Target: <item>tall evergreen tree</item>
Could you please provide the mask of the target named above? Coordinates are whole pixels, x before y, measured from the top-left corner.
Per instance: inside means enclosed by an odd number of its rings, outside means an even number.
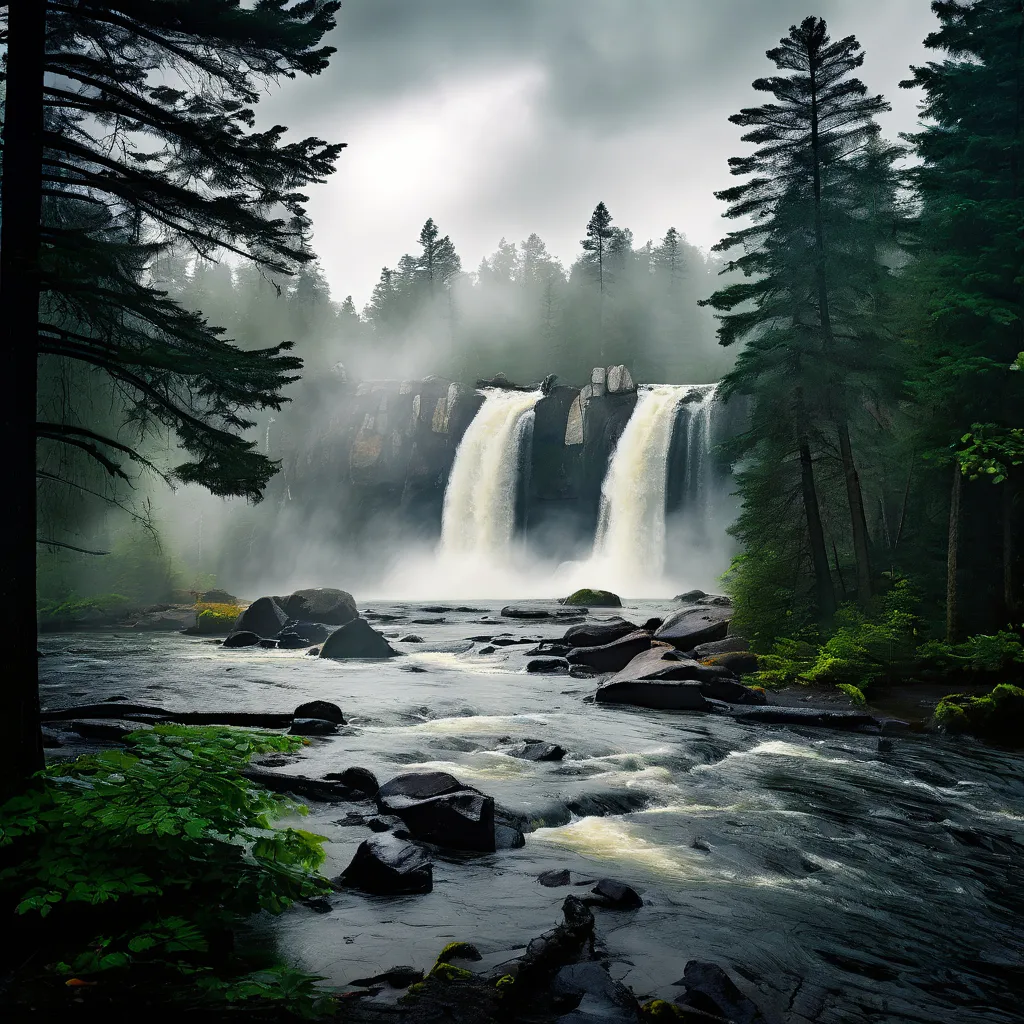
[[[925,39],[925,47],[945,53],[944,59],[916,68],[904,86],[923,88],[926,125],[912,139],[922,163],[913,173],[922,201],[923,262],[930,282],[929,323],[914,380],[915,391],[929,411],[926,434],[939,451],[959,446],[963,454],[953,462],[948,539],[947,626],[953,640],[965,630],[958,593],[969,585],[977,611],[970,628],[991,631],[1021,614],[1023,554],[1018,540],[1023,523],[1024,474],[1011,458],[1000,459],[1024,425],[1024,374],[1013,371],[1024,348],[1024,109],[1024,14],[1019,0],[931,3],[940,27]],[[983,466],[983,476],[1001,481],[997,487],[963,480],[961,463],[972,469],[974,453],[985,450],[994,462]]]
[[[584,251],[584,261],[593,268],[601,294],[605,289],[606,279],[605,274],[612,241],[615,237],[615,230],[611,226],[612,218],[604,202],[599,202],[586,226],[586,236],[580,243]]]
[[[755,90],[772,94],[776,101],[743,110],[729,120],[751,130],[742,139],[759,146],[752,155],[729,159],[732,174],[751,176],[745,183],[716,194],[729,203],[728,217],[753,219],[752,226],[730,233],[716,250],[745,249],[725,269],[741,271],[750,280],[723,288],[706,301],[721,314],[720,340],[725,346],[744,339],[748,343],[726,385],[729,390],[749,393],[775,416],[785,415],[800,471],[800,485],[819,614],[827,619],[836,605],[815,470],[829,431],[834,432],[840,456],[860,601],[867,602],[872,590],[868,533],[861,485],[850,438],[850,420],[862,395],[846,381],[853,365],[870,369],[876,358],[867,348],[873,331],[865,321],[866,291],[879,275],[877,250],[863,245],[864,193],[858,174],[860,153],[879,134],[875,116],[889,107],[881,97],[869,95],[863,83],[851,75],[863,62],[863,52],[853,36],[832,43],[822,20],[808,17],[766,55],[786,74],[754,81]],[[897,153],[886,150],[889,166]]]
[[[428,291],[432,296],[441,288],[447,285],[453,276],[461,271],[461,261],[449,236],[440,236],[439,229],[430,217],[421,230],[418,240],[422,250],[417,260],[417,268],[426,285]]]
[[[215,491],[258,499],[275,466],[240,434],[251,424],[247,411],[281,406],[281,390],[300,363],[280,346],[241,352],[199,314],[187,312],[148,282],[148,267],[165,246],[182,239],[204,258],[224,249],[287,274],[310,257],[304,245],[303,187],[329,175],[341,147],[313,139],[284,142],[282,126],[256,133],[252,109],[264,81],[322,71],[332,50],[319,45],[340,5],[332,0],[316,0],[287,7],[279,0],[262,0],[243,8],[236,0],[154,3],[138,0],[72,4],[56,0],[22,0],[7,7],[5,26],[8,51],[0,238],[0,296],[4,369],[17,395],[3,407],[12,494],[16,494],[0,555],[0,587],[16,620],[1,714],[2,784],[12,786],[41,765],[33,607],[24,597],[34,591],[36,443],[74,448],[115,477],[126,477],[122,459],[145,463],[140,434],[150,423],[171,430],[186,458],[167,474]],[[36,361],[40,357],[87,365],[104,376],[122,404],[130,431],[114,436],[67,416],[55,422],[37,420]]]

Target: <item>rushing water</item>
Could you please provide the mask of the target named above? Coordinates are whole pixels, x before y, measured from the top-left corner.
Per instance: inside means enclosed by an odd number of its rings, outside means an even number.
[[[524,673],[527,646],[481,655],[479,635],[557,636],[555,624],[501,620],[496,603],[480,602],[471,611],[375,604],[372,619],[395,638],[413,630],[427,643],[394,643],[404,655],[389,662],[328,663],[289,651],[225,650],[207,639],[153,634],[82,634],[42,637],[40,671],[44,707],[122,696],[175,709],[286,711],[314,697],[340,703],[349,725],[336,737],[316,738],[300,757],[276,770],[315,776],[360,764],[384,780],[407,770],[446,769],[534,822],[523,849],[484,856],[434,854],[434,891],[424,896],[381,898],[345,891],[332,898],[333,913],[320,915],[300,906],[260,926],[294,962],[340,985],[400,963],[427,967],[452,938],[472,940],[484,953],[484,968],[505,961],[558,920],[566,889],[546,889],[535,881],[539,871],[565,867],[578,879],[614,877],[639,889],[646,905],[633,913],[597,910],[599,938],[613,974],[643,996],[672,997],[686,959],[706,959],[725,965],[783,1024],[923,1024],[1007,1024],[1018,1021],[1024,970],[1020,924],[1024,902],[1019,880],[1024,844],[1024,763],[1019,756],[973,744],[925,736],[896,737],[882,750],[876,735],[750,725],[718,717],[585,704],[595,681]],[[303,825],[328,837],[326,872],[339,873],[369,830],[345,823],[348,806],[315,805]],[[530,763],[504,754],[505,741],[530,737],[560,743],[569,751],[562,763]],[[634,622],[668,611],[669,605],[646,602],[622,610]]]
[[[458,447],[450,473],[443,504],[441,544],[441,556],[478,556],[489,560],[502,558],[510,548],[515,528],[515,510],[523,441],[528,436],[534,407],[541,396],[540,392],[522,392],[500,389],[486,389],[484,402],[469,426]]]
[[[712,511],[714,491],[711,450],[713,445],[713,414],[717,398],[717,383],[688,389],[700,395],[696,400],[687,404],[685,452],[684,498],[683,513],[697,521],[708,519]]]

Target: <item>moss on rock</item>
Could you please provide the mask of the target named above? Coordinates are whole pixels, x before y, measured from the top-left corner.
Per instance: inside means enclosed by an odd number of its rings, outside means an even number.
[[[981,738],[1020,746],[1024,744],[1024,689],[1010,684],[997,685],[988,695],[951,694],[943,698],[937,706],[934,715],[934,722],[949,734],[969,733]]]
[[[621,599],[613,593],[607,591],[584,588],[576,591],[565,599],[562,603],[569,606],[622,607]]]
[[[450,963],[454,960],[478,961],[482,959],[481,955],[474,945],[459,941],[454,941],[445,946],[437,958],[437,963]]]

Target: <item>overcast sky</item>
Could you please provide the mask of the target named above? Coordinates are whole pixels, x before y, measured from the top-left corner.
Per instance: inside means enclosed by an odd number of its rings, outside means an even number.
[[[536,230],[566,265],[574,259],[590,213],[600,199],[607,204],[617,225],[633,229],[638,244],[674,226],[705,250],[730,226],[712,192],[730,184],[726,159],[747,150],[727,116],[765,99],[750,88],[752,79],[773,72],[764,52],[808,13],[826,18],[833,38],[856,34],[867,54],[861,76],[871,91],[883,93],[894,106],[882,124],[888,137],[915,127],[919,94],[897,88],[910,66],[928,60],[921,41],[936,23],[927,0],[715,0],[346,0],[331,42],[338,50],[327,73],[311,80],[287,82],[264,101],[262,113],[298,132],[349,143],[330,182],[310,193],[315,245],[336,299],[352,293],[359,308],[365,304],[383,265],[393,266],[404,252],[413,251],[420,226],[430,216],[451,236],[468,271],[495,249],[501,236],[517,242]]]

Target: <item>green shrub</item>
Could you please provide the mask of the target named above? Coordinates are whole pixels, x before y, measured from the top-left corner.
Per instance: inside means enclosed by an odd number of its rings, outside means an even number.
[[[850,684],[838,683],[836,688],[845,694],[857,705],[866,705],[866,698],[864,693],[861,689],[854,685]]]
[[[976,635],[959,644],[951,645],[942,641],[931,641],[923,645],[919,652],[922,658],[947,671],[959,671],[976,674],[998,673],[1016,670],[1019,674],[1024,663],[1024,644],[1018,634],[1008,631],[1001,631],[993,635]]]
[[[201,633],[211,635],[225,634],[229,632],[242,611],[242,607],[234,604],[218,603],[197,603],[197,627]]]
[[[947,732],[953,734],[970,733],[981,738],[1010,743],[1019,746],[1024,744],[1024,689],[1010,684],[997,685],[988,695],[976,696],[964,694],[947,695],[938,703],[933,720]]]
[[[72,595],[62,600],[41,600],[37,602],[37,618],[41,628],[78,625],[92,622],[101,623],[113,620],[127,612],[130,604],[128,599],[119,594],[111,593],[98,595],[88,598],[82,598]]]
[[[49,975],[25,981],[56,994],[65,975],[147,977],[147,984],[167,984],[167,1000],[181,1004],[254,1000],[279,1002],[293,1011],[310,1012],[315,1000],[314,979],[281,966],[255,973],[245,958],[224,954],[222,937],[259,910],[277,914],[297,899],[326,892],[329,884],[315,872],[323,859],[323,838],[298,829],[271,827],[276,817],[303,809],[245,779],[239,772],[254,752],[295,751],[303,743],[296,738],[217,727],[195,728],[167,725],[129,735],[126,749],[114,749],[53,765],[40,774],[38,786],[0,806],[0,897],[44,946],[40,953]],[[48,918],[45,929],[32,924],[32,919]]]

